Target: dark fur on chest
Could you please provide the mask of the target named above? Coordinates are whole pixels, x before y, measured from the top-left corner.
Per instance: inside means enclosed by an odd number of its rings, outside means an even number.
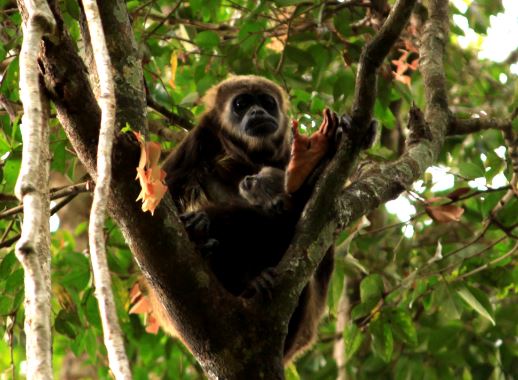
[[[247,175],[257,173],[261,167],[267,165],[285,169],[289,158],[289,152],[283,140],[273,141],[266,145],[250,148],[246,143],[228,135],[221,129],[213,115],[209,113],[204,116],[200,123],[170,155],[162,166],[166,173],[166,182],[170,192],[180,212],[195,210],[206,204],[232,201],[239,198],[238,184]]]

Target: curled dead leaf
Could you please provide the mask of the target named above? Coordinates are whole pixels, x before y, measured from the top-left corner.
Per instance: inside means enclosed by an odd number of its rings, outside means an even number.
[[[146,322],[146,326],[145,331],[152,334],[156,335],[157,334],[160,327],[160,325],[159,321],[155,318],[153,314],[149,313],[147,317]]]
[[[130,291],[130,302],[131,306],[128,314],[139,314],[144,316],[145,324],[145,328],[146,332],[153,334],[157,334],[160,327],[158,319],[154,316],[152,304],[148,296],[141,291],[139,282],[136,282]]]
[[[464,209],[458,206],[454,205],[440,205],[436,206],[426,206],[425,209],[428,215],[435,221],[439,223],[447,223],[453,221],[459,221],[461,217],[464,212]]]
[[[143,200],[142,209],[144,212],[149,211],[153,215],[156,208],[167,191],[167,187],[164,182],[166,174],[158,165],[161,152],[160,144],[156,142],[145,142],[144,137],[138,132],[135,133],[141,149],[141,153],[138,167],[137,168],[137,178],[140,181],[141,191],[136,201]]]
[[[130,309],[129,312],[131,314],[147,314],[151,312],[152,310],[151,305],[149,301],[146,296],[142,295],[133,305]]]

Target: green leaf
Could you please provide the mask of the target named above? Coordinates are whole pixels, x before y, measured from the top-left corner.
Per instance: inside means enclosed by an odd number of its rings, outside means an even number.
[[[300,380],[300,376],[294,363],[292,361],[285,369],[284,371],[285,379],[288,380]]]
[[[78,325],[77,315],[75,314],[69,313],[64,310],[60,310],[54,322],[54,327],[57,332],[70,338],[71,339],[76,339],[77,333],[75,329],[74,330],[74,325]]]
[[[12,291],[20,289],[18,288],[23,288],[24,272],[21,268],[11,273],[6,282],[6,290],[8,291]]]
[[[384,288],[383,281],[381,276],[377,274],[372,274],[374,275],[370,275],[363,279],[360,285],[360,297],[363,303],[369,300],[373,300],[377,302],[382,297],[384,292]]]
[[[447,347],[451,344],[453,344],[459,335],[462,331],[459,326],[452,325],[450,326],[437,326],[429,333],[428,344],[428,350],[434,354],[439,352],[442,348]]]
[[[84,289],[87,285],[90,279],[90,268],[88,259],[82,254],[75,252],[69,252],[65,260],[61,263],[60,267],[62,267],[63,273],[58,280],[60,284],[66,287],[72,287],[73,289],[80,290]]]
[[[4,279],[5,278],[10,274],[15,265],[17,261],[16,257],[14,252],[10,252],[3,258],[1,263],[0,264],[0,279]]]
[[[396,119],[389,108],[382,105],[382,103],[378,100],[376,100],[374,111],[375,116],[383,125],[385,127],[389,129],[393,129],[395,125]]]
[[[378,319],[370,323],[369,330],[371,332],[372,342],[372,347],[374,354],[380,358],[385,362],[388,363],[391,359],[393,352],[393,336],[391,331],[390,326],[381,319]]]
[[[351,317],[353,321],[366,316],[369,315],[372,310],[376,305],[379,302],[375,299],[370,299],[365,302],[363,302],[357,305],[353,308],[351,312]]]
[[[76,20],[79,20],[80,16],[80,12],[79,7],[77,2],[73,0],[65,0],[65,7],[70,16]]]
[[[333,20],[334,25],[340,34],[346,37],[351,35],[351,25],[353,22],[354,18],[351,11],[347,7],[334,15]]]
[[[84,297],[82,301],[83,305],[86,301],[86,307],[85,314],[90,324],[98,329],[100,332],[102,328],[97,299],[93,296],[92,292],[85,295],[86,299],[85,301]]]
[[[127,133],[133,131],[130,124],[129,123],[125,123],[127,124],[122,128],[120,132],[123,133]]]
[[[457,290],[457,292],[464,301],[472,308],[483,317],[490,321],[494,326],[495,324],[492,307],[486,294],[477,289],[470,287],[465,286]]]
[[[60,141],[55,143],[51,147],[52,151],[52,155],[51,170],[62,173],[65,171],[66,163],[66,141]]]
[[[3,191],[7,193],[13,193],[16,182],[21,164],[21,160],[13,158],[9,158],[5,163],[3,169],[3,173],[5,184]]]
[[[471,162],[461,162],[459,165],[459,173],[464,177],[471,179],[479,178],[480,177],[484,177],[485,173],[484,168],[475,164]]]
[[[328,305],[331,313],[336,314],[339,306],[340,301],[342,298],[344,287],[345,272],[344,271],[343,265],[336,265],[331,280],[331,282],[328,293]]]
[[[417,332],[414,325],[411,317],[407,310],[400,309],[396,309],[391,314],[390,319],[391,325],[395,333],[404,341],[408,344],[413,346],[417,345]]]
[[[9,314],[12,312],[13,306],[13,298],[9,296],[2,295],[1,297],[0,295],[0,316],[4,316]]]
[[[312,66],[316,64],[315,58],[305,50],[296,47],[291,45],[287,45],[285,49],[285,55],[289,60],[294,62],[300,65],[305,67]]]
[[[220,40],[219,39],[219,35],[216,33],[212,31],[203,31],[199,33],[198,33],[194,39],[195,44],[202,48],[206,49],[210,49],[219,45]]]
[[[346,327],[343,334],[346,356],[350,360],[359,349],[364,339],[364,335],[358,327],[353,323],[349,323]]]
[[[483,217],[486,218],[501,199],[504,193],[502,192],[494,192],[486,195],[482,201],[481,212]]]
[[[263,30],[263,24],[258,22],[249,22],[242,26],[238,36],[239,36],[239,43],[238,48],[245,54],[252,53],[261,39],[261,33]]]

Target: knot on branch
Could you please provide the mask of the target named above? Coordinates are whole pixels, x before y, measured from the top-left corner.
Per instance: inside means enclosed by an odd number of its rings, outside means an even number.
[[[16,250],[17,254],[22,256],[23,257],[27,256],[36,252],[35,248],[32,241],[21,238],[18,242],[16,246]]]
[[[15,193],[18,199],[22,201],[22,198],[28,194],[34,193],[38,191],[38,186],[29,179],[28,176],[23,177],[25,178],[20,178],[15,189]]]
[[[50,12],[50,10],[47,12],[39,12],[39,11],[32,15],[32,16],[29,20],[31,27],[35,28],[41,31],[45,35],[51,35],[55,34],[56,28],[56,23],[54,18]]]
[[[408,145],[416,144],[424,140],[432,141],[433,137],[430,127],[425,120],[423,112],[419,108],[413,104],[411,108],[409,113],[408,128],[410,132],[407,142]]]

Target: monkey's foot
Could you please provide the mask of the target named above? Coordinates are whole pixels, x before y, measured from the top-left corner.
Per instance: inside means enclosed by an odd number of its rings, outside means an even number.
[[[287,171],[286,189],[288,193],[293,193],[300,188],[305,181],[321,161],[324,156],[335,151],[342,133],[342,126],[343,120],[339,119],[336,113],[332,112],[327,107],[323,113],[324,119],[319,129],[309,137],[299,134],[297,122],[293,122],[293,141],[290,160]]]
[[[197,244],[198,249],[201,254],[204,258],[208,258],[214,251],[219,245],[219,241],[215,239],[211,238],[210,237],[207,241],[202,244]]]
[[[243,292],[240,297],[247,298],[251,298],[257,294],[259,294],[265,297],[270,300],[272,299],[272,290],[277,276],[277,272],[274,266],[266,269],[262,272],[253,280],[251,282]]]
[[[190,240],[197,242],[201,241],[208,242],[208,236],[210,225],[210,220],[207,213],[204,211],[198,211],[194,212],[190,212],[179,215],[189,236]]]

